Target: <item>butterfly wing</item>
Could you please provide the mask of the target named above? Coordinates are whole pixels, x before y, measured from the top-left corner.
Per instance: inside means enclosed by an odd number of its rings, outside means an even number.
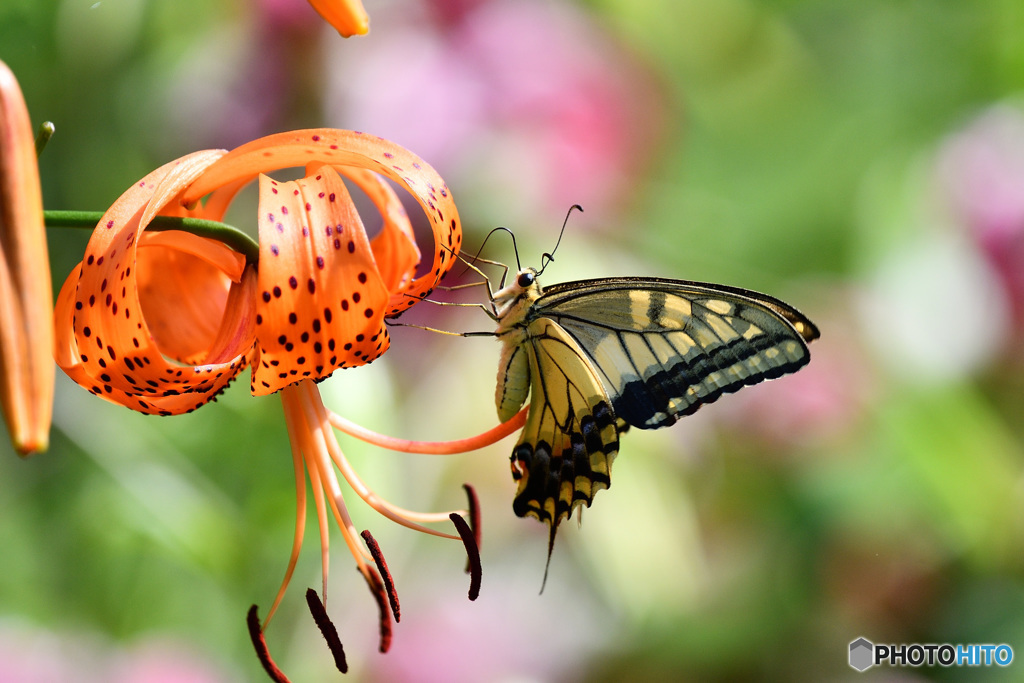
[[[548,288],[535,303],[535,313],[556,323],[584,353],[589,366],[597,369],[617,416],[632,425],[647,429],[666,426],[726,393],[798,370],[809,361],[807,343],[820,336],[816,327],[797,310],[781,301],[749,290],[695,282],[646,278],[614,278],[557,284]]]
[[[589,505],[597,491],[609,487],[611,462],[618,451],[618,429],[608,396],[591,361],[574,340],[554,322],[541,318],[528,325],[526,338],[518,347],[526,352],[529,366],[531,399],[527,419],[512,457],[512,473],[519,486],[512,506],[517,516],[532,516],[550,524],[552,541],[558,524],[580,505]]]

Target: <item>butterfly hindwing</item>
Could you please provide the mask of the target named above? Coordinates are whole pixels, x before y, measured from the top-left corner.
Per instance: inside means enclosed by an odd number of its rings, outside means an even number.
[[[597,491],[609,486],[611,464],[618,450],[618,430],[609,399],[595,370],[575,341],[551,320],[539,319],[528,326],[527,339],[518,347],[526,351],[529,362],[531,400],[527,420],[512,456],[513,477],[519,484],[512,508],[518,516],[532,516],[551,525],[553,534],[559,522],[580,505],[589,505]]]
[[[795,309],[776,299],[742,289],[682,281],[634,278],[615,278],[550,286],[534,304],[535,315],[555,321],[577,343],[600,375],[618,417],[639,428],[656,428],[669,425],[700,407],[742,387],[796,371],[810,360],[806,344],[819,336],[816,327]]]

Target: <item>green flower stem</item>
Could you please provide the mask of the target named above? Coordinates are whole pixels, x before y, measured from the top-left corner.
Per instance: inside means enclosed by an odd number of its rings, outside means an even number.
[[[245,256],[248,264],[257,265],[259,258],[259,247],[257,242],[244,232],[230,225],[214,221],[192,218],[156,216],[145,229],[154,231],[179,230],[219,241]],[[46,227],[94,229],[102,217],[102,212],[80,211],[60,211],[48,210],[44,212]]]

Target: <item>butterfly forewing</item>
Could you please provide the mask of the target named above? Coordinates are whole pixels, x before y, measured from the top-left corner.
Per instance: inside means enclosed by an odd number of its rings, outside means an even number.
[[[576,282],[552,286],[534,303],[533,316],[556,322],[577,344],[600,375],[617,416],[640,429],[666,426],[726,393],[797,370],[809,361],[806,343],[819,335],[814,325],[795,309],[776,299],[742,289],[673,280],[624,278]]]
[[[529,357],[531,403],[526,423],[512,457],[513,475],[519,484],[513,507],[517,515],[535,517],[552,525],[552,533],[562,519],[568,517],[577,506],[590,504],[595,493],[609,485],[611,463],[618,450],[618,432],[608,396],[592,365],[578,345],[556,323],[540,318],[528,326],[529,341],[523,345]]]

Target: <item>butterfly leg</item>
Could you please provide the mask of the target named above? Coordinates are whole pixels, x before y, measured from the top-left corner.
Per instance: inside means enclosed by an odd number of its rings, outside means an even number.
[[[390,327],[406,327],[424,330],[449,336],[472,337],[480,337],[485,336],[492,337],[497,336],[495,332],[478,331],[464,332],[457,332],[420,325],[408,323],[402,323],[385,319],[385,324]]]
[[[467,307],[475,307],[479,308],[490,318],[496,322],[498,319],[495,313],[485,304],[477,302],[447,302],[435,300],[427,298],[422,298],[403,293],[404,295],[414,299],[419,302],[420,301],[442,306]],[[406,325],[410,327],[415,325]]]
[[[485,284],[487,289],[489,300],[493,300],[493,292],[490,280],[486,274],[475,265],[477,261],[502,268],[502,276],[499,284],[499,288],[503,287],[509,269],[508,265],[498,262],[480,258],[479,254],[471,259],[466,259],[462,254],[444,246],[453,256],[467,265],[466,270],[472,270],[483,278],[481,282],[464,285],[458,285],[451,287],[438,287],[443,289],[452,290]]]
[[[509,270],[509,265],[496,261],[482,258],[478,256],[473,260],[497,267],[502,269],[502,275],[499,282],[499,289],[503,287]],[[474,266],[467,264],[478,273],[487,280],[489,286],[489,280],[479,269]]]
[[[445,291],[457,291],[481,286],[482,285],[489,285],[488,280],[483,280],[475,282],[461,284],[459,285],[447,286],[439,285],[435,288]]]

